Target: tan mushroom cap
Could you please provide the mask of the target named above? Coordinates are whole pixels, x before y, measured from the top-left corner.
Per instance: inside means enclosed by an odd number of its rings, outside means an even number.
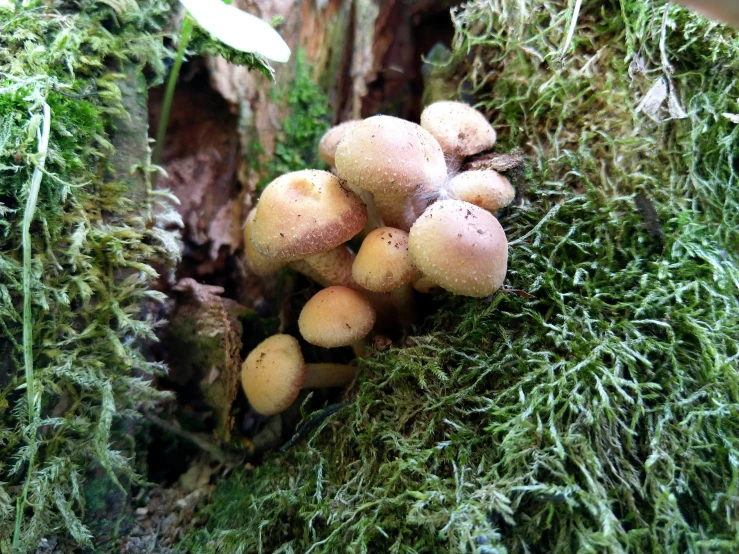
[[[371,330],[375,323],[376,313],[371,303],[360,292],[341,286],[332,286],[318,292],[307,302],[300,314],[298,323],[301,334],[306,341],[317,346],[329,348],[349,345],[365,337]]]
[[[368,118],[360,122],[339,143],[335,156],[336,169],[342,177],[354,185],[376,194],[400,196],[409,196],[417,193],[436,192],[446,179],[446,164],[441,147],[430,133],[417,124],[396,117],[379,115]]]
[[[423,110],[420,120],[421,126],[430,132],[437,140],[445,154],[454,158],[460,158],[470,156],[491,148],[496,142],[496,132],[482,113],[468,105],[460,102],[450,101],[439,101],[429,105]]]
[[[258,412],[265,415],[274,415],[287,409],[299,395],[303,383],[306,366],[298,341],[290,335],[278,334],[265,339],[248,355],[242,366],[241,376],[242,386],[251,406]]]
[[[408,249],[408,233],[399,229],[388,227],[382,227],[374,230],[365,237],[354,261],[352,268],[352,273],[355,280],[359,285],[373,292],[389,292],[420,278],[421,274],[412,262]]]
[[[345,188],[339,178],[329,172],[318,170],[301,170],[278,177],[265,188],[260,198],[251,232],[252,242],[257,251],[268,257],[289,261],[296,260],[331,249],[344,243],[361,231],[367,220],[366,207],[358,196]]]
[[[262,276],[268,275],[279,270],[286,265],[286,262],[265,256],[255,249],[251,239],[251,231],[257,208],[253,208],[248,215],[244,227],[245,259],[248,267],[254,274]]]
[[[474,170],[460,173],[451,179],[447,185],[452,197],[473,204],[489,211],[496,211],[510,204],[515,197],[515,190],[506,177],[493,170]]]
[[[349,120],[331,128],[324,134],[319,143],[319,156],[330,166],[335,166],[335,155],[338,144],[343,139],[345,135],[353,129],[362,120]]]
[[[414,262],[420,271],[432,281],[446,290],[456,294],[477,297],[486,297],[502,286],[507,270],[508,244],[504,231],[495,217],[484,209],[459,200],[444,200],[431,205],[413,225],[409,234],[409,251]]]

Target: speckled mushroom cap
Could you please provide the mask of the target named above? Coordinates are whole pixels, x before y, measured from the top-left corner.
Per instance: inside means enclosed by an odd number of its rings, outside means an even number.
[[[286,262],[267,257],[255,249],[251,239],[251,231],[257,208],[253,208],[248,215],[245,223],[244,230],[245,256],[246,264],[253,273],[263,276],[268,275],[277,271],[286,265]]]
[[[474,170],[460,173],[453,177],[447,185],[450,194],[454,198],[468,202],[493,212],[510,204],[515,197],[515,190],[508,180],[496,171],[492,170]]]
[[[368,118],[358,124],[342,139],[337,148],[335,156],[336,169],[341,176],[352,184],[376,194],[403,196],[437,191],[446,179],[446,166],[444,156],[440,146],[430,133],[417,124],[394,117],[381,115]]]
[[[481,112],[464,103],[452,101],[439,101],[429,105],[423,110],[420,120],[421,126],[432,134],[441,146],[444,153],[453,158],[460,158],[470,156],[491,148],[496,142],[496,132]]]
[[[306,341],[317,346],[329,348],[349,345],[365,337],[371,330],[375,323],[376,313],[371,303],[360,292],[341,286],[332,286],[318,292],[306,303],[298,319],[298,323],[301,334]]]
[[[345,135],[353,129],[362,120],[349,120],[331,128],[324,134],[319,143],[319,156],[330,166],[335,166],[335,153],[338,145]]]
[[[283,175],[270,183],[264,190],[260,198],[251,232],[252,242],[257,251],[268,257],[288,261],[296,260],[331,249],[344,243],[361,231],[367,220],[366,206],[357,195],[343,187],[341,179],[325,171],[317,170],[302,170]]]
[[[357,283],[368,290],[375,292],[389,292],[420,278],[421,274],[412,262],[408,249],[408,233],[399,229],[388,227],[382,227],[374,230],[365,237],[354,261],[352,268],[352,275]]]
[[[444,200],[431,205],[413,225],[409,234],[409,250],[413,261],[420,271],[432,281],[446,290],[456,294],[477,297],[486,297],[502,286],[507,270],[508,244],[504,231],[498,221],[491,213],[469,203],[457,200]]]
[[[243,388],[251,406],[258,412],[264,415],[272,415],[282,412],[292,404],[300,393],[304,378],[306,365],[297,339],[289,335],[277,334],[266,339],[251,351],[242,365],[241,378]]]

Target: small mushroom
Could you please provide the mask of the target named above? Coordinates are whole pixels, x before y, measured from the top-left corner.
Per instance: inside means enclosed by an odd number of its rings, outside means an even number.
[[[247,217],[244,227],[245,260],[248,268],[256,275],[263,276],[276,272],[286,265],[284,261],[268,257],[260,253],[254,246],[251,239],[251,232],[254,219],[256,215],[256,208],[252,208]]]
[[[379,115],[368,118],[355,126],[339,143],[335,155],[336,168],[339,174],[351,184],[371,192],[385,225],[408,230],[417,217],[410,199],[415,195],[434,195],[447,178],[446,164],[441,147],[430,133],[418,125],[395,117]]]
[[[306,341],[313,345],[328,348],[352,345],[357,355],[362,356],[364,347],[362,341],[372,329],[376,320],[376,314],[372,303],[359,292],[342,286],[332,286],[318,292],[307,302],[302,310],[298,320],[298,324],[301,334]]]
[[[420,124],[425,129],[437,140],[446,156],[451,170],[456,170],[459,166],[462,159],[492,148],[496,140],[496,132],[482,113],[468,105],[460,102],[450,101],[439,101],[431,104],[424,109],[421,115]]]
[[[378,292],[389,292],[420,278],[421,274],[412,262],[408,249],[408,233],[399,229],[390,227],[383,227],[374,230],[364,239],[355,259],[352,269],[352,273],[356,282],[367,290]]]
[[[304,261],[321,283],[356,286],[351,277],[351,267],[353,256],[343,244],[361,231],[367,220],[367,212],[364,204],[355,194],[345,188],[338,177],[328,172],[317,170],[302,170],[283,175],[270,183],[261,195],[251,230],[251,239],[256,250],[265,256],[285,262]]]
[[[335,155],[338,144],[344,137],[348,133],[362,120],[348,120],[329,129],[320,140],[319,145],[319,156],[330,166],[335,167]]]
[[[506,177],[493,170],[476,170],[459,173],[446,184],[445,188],[449,196],[475,205],[492,212],[509,205],[515,197],[515,190]]]
[[[423,294],[435,294],[441,292],[441,288],[424,274],[421,277],[412,283],[413,289]]]
[[[508,245],[506,236],[498,220],[489,212],[477,206],[458,200],[442,200],[429,207],[414,224],[409,234],[409,250],[414,263],[422,273],[432,281],[446,290],[455,294],[477,297],[486,297],[502,286],[507,270]]]
[[[285,334],[277,334],[262,341],[247,357],[242,366],[241,376],[242,386],[249,402],[256,411],[264,415],[275,415],[285,410],[296,400],[302,388],[344,387],[351,383],[357,371],[352,366],[341,364],[306,364],[296,338]]]
[[[370,291],[390,293],[394,310],[398,319],[403,327],[409,326],[415,319],[416,312],[410,283],[420,278],[421,274],[412,262],[408,249],[408,233],[399,229],[390,227],[382,227],[373,231],[364,239],[355,259],[352,269],[353,277],[358,284]]]

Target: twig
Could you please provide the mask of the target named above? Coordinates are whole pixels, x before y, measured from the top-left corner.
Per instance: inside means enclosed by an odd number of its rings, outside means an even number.
[[[23,217],[22,234],[23,266],[23,349],[29,424],[29,460],[27,474],[22,494],[17,501],[15,526],[13,540],[13,549],[17,548],[21,530],[23,510],[27,501],[31,480],[36,448],[36,407],[33,360],[33,325],[31,299],[31,276],[32,248],[30,228],[35,212],[47,154],[50,135],[50,125],[51,119],[50,108],[46,101],[42,99],[43,116],[41,130],[37,130],[38,142],[38,155],[31,181]]]
[[[580,9],[581,9],[582,0],[576,0],[569,26],[568,32],[564,41],[560,55],[560,60],[563,60],[566,55],[572,41],[576,27]]]
[[[296,432],[287,443],[279,449],[282,454],[294,446],[313,429],[326,418],[336,413],[351,403],[336,403],[329,406],[311,416]]]
[[[659,46],[661,58],[661,62],[668,79],[674,70],[668,59],[666,51],[666,46],[667,28],[670,3],[665,2],[663,16],[660,31],[660,35]]]
[[[197,445],[198,447],[212,455],[216,460],[222,463],[226,463],[230,461],[228,454],[216,444],[203,435],[186,431],[174,424],[146,412],[144,415],[146,419],[165,430],[188,440]]]

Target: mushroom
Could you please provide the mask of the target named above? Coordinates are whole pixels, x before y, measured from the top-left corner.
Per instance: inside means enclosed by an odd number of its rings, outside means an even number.
[[[482,113],[468,105],[460,102],[450,101],[439,101],[431,104],[424,109],[421,115],[420,124],[425,129],[437,140],[448,159],[450,170],[457,170],[463,158],[479,153],[492,147],[496,140],[496,132]]]
[[[376,313],[372,303],[359,292],[342,286],[332,286],[318,292],[306,303],[301,312],[298,321],[300,332],[303,337],[308,343],[325,348],[331,348],[351,345],[358,357],[363,355],[364,345],[361,341],[372,329],[376,320]]]
[[[515,197],[515,190],[506,177],[494,170],[474,170],[462,172],[456,175],[446,184],[445,188],[449,196],[475,205],[492,212],[509,205]]]
[[[441,291],[440,287],[425,275],[422,275],[421,277],[412,283],[413,289],[423,294],[435,294]]]
[[[409,234],[409,250],[413,261],[420,271],[432,281],[446,290],[455,294],[477,297],[486,297],[502,286],[507,271],[508,243],[502,227],[493,215],[480,207],[458,200],[442,200],[429,207],[414,224]]]
[[[251,232],[254,219],[256,215],[256,208],[252,208],[247,217],[244,227],[245,258],[247,267],[256,275],[263,276],[276,272],[285,266],[287,262],[265,256],[258,251],[254,246],[251,239]]]
[[[306,272],[322,284],[339,284],[347,286],[356,286],[351,276],[352,254],[343,244],[361,231],[367,220],[366,207],[356,195],[345,188],[338,177],[325,171],[315,170],[301,170],[278,177],[265,188],[260,198],[256,215],[251,228],[251,237],[254,248],[264,256],[285,262],[303,261],[298,265],[299,271]],[[299,269],[305,265],[309,267],[305,270]]]
[[[355,126],[339,143],[335,155],[336,169],[341,176],[353,185],[372,192],[375,203],[386,225],[408,230],[417,217],[410,199],[415,195],[434,195],[446,179],[446,164],[441,147],[430,133],[418,125],[395,117],[378,115],[368,118]]]
[[[378,292],[390,292],[421,277],[421,274],[412,262],[408,249],[408,233],[399,229],[390,227],[381,227],[373,231],[364,239],[353,263],[352,274],[356,282],[367,290]]]
[[[242,366],[241,376],[242,386],[249,402],[256,411],[264,415],[274,415],[287,409],[299,395],[301,389],[310,388],[343,387],[351,383],[357,371],[352,366],[341,364],[306,364],[296,338],[285,334],[277,334],[262,341],[247,357]]]
[[[319,156],[330,166],[335,167],[335,155],[338,144],[343,139],[346,134],[356,127],[362,120],[348,120],[329,129],[320,140],[319,145]]]
[[[408,233],[399,229],[390,227],[382,227],[373,231],[364,239],[355,259],[352,269],[352,274],[356,282],[366,289],[375,292],[389,292],[398,319],[403,327],[409,326],[415,319],[415,307],[410,283],[420,278],[421,274],[412,262],[408,249]]]

